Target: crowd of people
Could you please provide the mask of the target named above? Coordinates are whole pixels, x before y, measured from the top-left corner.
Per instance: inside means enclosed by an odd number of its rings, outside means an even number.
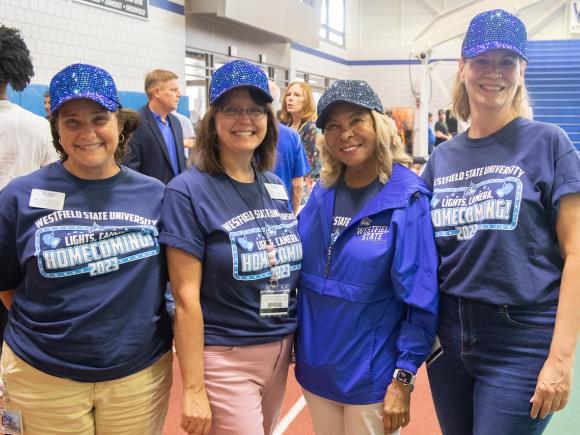
[[[283,93],[279,119],[273,109],[281,92],[258,66],[236,59],[215,70],[209,88],[209,108],[198,125],[187,163],[183,146],[188,138],[174,112],[181,96],[175,73],[155,69],[144,78],[148,103],[136,112],[122,107],[113,77],[103,68],[83,63],[68,65],[50,80],[48,121],[7,102],[7,84],[21,91],[33,76],[29,53],[17,30],[0,26],[0,162],[0,298],[9,311],[0,361],[0,394],[4,407],[20,417],[25,434],[161,434],[168,406],[174,343],[183,383],[181,429],[194,435],[272,435],[278,422],[293,352],[296,378],[302,387],[317,435],[396,434],[410,422],[410,405],[416,372],[425,361],[439,423],[444,435],[487,434],[526,435],[543,433],[553,413],[565,407],[571,390],[574,357],[580,325],[580,158],[563,130],[533,120],[523,74],[528,63],[526,27],[518,17],[497,8],[472,18],[463,41],[453,93],[453,114],[470,125],[467,131],[451,136],[442,110],[433,133],[439,142],[418,176],[423,161],[412,160],[375,90],[362,80],[338,80],[325,90],[316,105],[309,85],[293,81]]]

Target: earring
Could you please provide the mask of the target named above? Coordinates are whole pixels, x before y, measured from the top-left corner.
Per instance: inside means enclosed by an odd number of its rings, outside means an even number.
[[[125,138],[124,134],[121,134],[119,137],[119,142],[122,143],[124,142]]]
[[[63,145],[61,141],[61,139],[59,136],[58,142],[62,147]]]

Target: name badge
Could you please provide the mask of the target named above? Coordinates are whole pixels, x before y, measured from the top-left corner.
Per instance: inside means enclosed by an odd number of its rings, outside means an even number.
[[[22,415],[20,411],[3,409],[0,409],[0,432],[6,435],[23,435],[22,422]]]
[[[283,288],[274,289],[269,286],[261,290],[260,295],[260,317],[277,317],[288,316],[289,308],[290,290]]]
[[[280,184],[266,183],[265,182],[265,187],[271,199],[288,200],[288,195],[284,186]]]
[[[63,210],[65,199],[65,193],[61,192],[57,192],[38,189],[32,189],[29,202],[30,207],[54,210]]]

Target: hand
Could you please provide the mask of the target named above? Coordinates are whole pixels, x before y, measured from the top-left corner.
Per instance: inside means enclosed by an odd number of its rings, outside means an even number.
[[[383,419],[385,434],[389,434],[399,429],[408,425],[410,421],[410,397],[412,389],[412,386],[403,384],[395,380],[393,380],[387,390],[384,400]]]
[[[532,404],[531,415],[532,420],[538,417],[543,419],[548,415],[564,408],[567,404],[572,383],[572,359],[559,360],[549,356],[540,372],[534,394],[530,400]]]
[[[212,416],[210,406],[205,389],[198,392],[184,392],[182,402],[182,413],[181,428],[190,434],[199,435],[207,435],[210,429]]]

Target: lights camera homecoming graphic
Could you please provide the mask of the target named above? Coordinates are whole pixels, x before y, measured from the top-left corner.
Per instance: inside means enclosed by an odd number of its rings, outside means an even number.
[[[159,254],[158,233],[155,221],[126,212],[84,212],[73,210],[62,210],[43,217],[36,222],[38,229],[35,234],[35,255],[37,256],[40,273],[46,278],[58,278],[86,273],[93,277],[117,271],[120,265]],[[93,219],[92,225],[50,225],[60,220],[71,219]],[[104,226],[98,224],[93,220],[127,220],[141,225],[126,225]]]
[[[431,204],[432,209],[431,214],[436,237],[454,236],[459,240],[469,240],[480,230],[513,230],[517,225],[522,196],[522,183],[520,179],[524,172],[518,166],[491,165],[456,173],[446,177],[442,177],[434,179],[434,192]],[[491,178],[475,183],[472,178],[489,174],[494,174]],[[462,183],[460,187],[441,187],[452,183],[456,185]]]

